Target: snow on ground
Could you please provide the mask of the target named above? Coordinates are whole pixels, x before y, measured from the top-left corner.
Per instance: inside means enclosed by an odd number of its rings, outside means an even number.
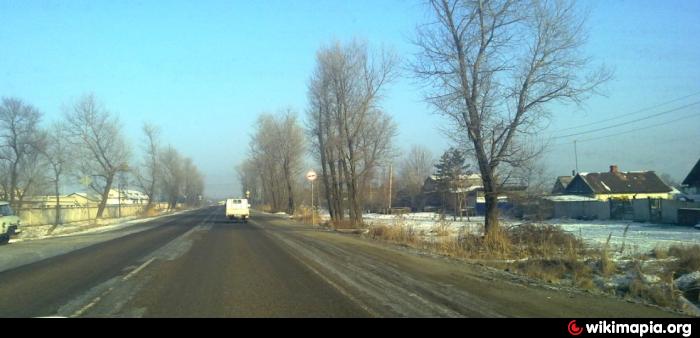
[[[608,236],[611,236],[610,242],[616,247],[621,247],[623,241],[628,249],[639,252],[646,252],[655,248],[655,247],[664,248],[674,245],[700,245],[700,230],[691,227],[668,224],[639,223],[628,221],[596,221],[562,220],[548,220],[547,224],[559,225],[563,229],[583,238],[586,241],[593,243],[604,245],[607,240]],[[625,230],[628,225],[629,227],[625,235]]]
[[[429,233],[437,228],[441,225],[439,219],[441,215],[434,213],[424,213],[414,213],[402,215],[365,214],[363,217],[365,223],[371,226],[377,225],[394,226],[392,225],[402,224],[408,227],[412,227],[414,231]],[[483,234],[484,217],[482,216],[465,218],[464,216],[461,221],[457,217],[457,221],[453,221],[453,216],[446,216],[444,224],[452,234],[456,234],[460,232],[469,232],[475,234]]]
[[[554,219],[544,222],[548,224],[556,225],[589,243],[596,245],[604,245],[609,235],[612,248],[621,248],[624,242],[626,252],[634,253],[648,252],[656,247],[666,248],[672,245],[700,245],[700,230],[690,227],[664,224],[637,223],[629,221],[589,221]],[[363,216],[365,221],[369,225],[379,225],[392,226],[398,224],[412,227],[416,231],[423,231],[427,234],[436,229],[439,223],[439,214],[431,213],[412,213],[401,216],[393,215],[367,214]],[[480,216],[454,221],[452,216],[447,216],[446,220],[452,235],[464,230],[475,234],[483,234],[484,217]],[[516,226],[524,222],[518,220],[500,220],[504,226]],[[625,228],[629,226],[626,235]]]

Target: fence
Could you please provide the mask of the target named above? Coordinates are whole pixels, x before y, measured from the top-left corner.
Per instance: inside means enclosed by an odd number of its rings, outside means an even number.
[[[553,214],[554,218],[594,219],[605,220],[610,219],[611,214],[610,209],[610,205],[608,202],[596,201],[569,201],[565,202],[553,202]]]
[[[24,208],[16,210],[17,214],[20,218],[23,226],[55,224],[56,211],[55,207],[44,207],[42,208]],[[60,207],[59,224],[87,221],[96,219],[98,206],[92,206],[72,207]],[[146,206],[142,204],[136,205],[109,205],[105,207],[102,218],[114,218],[134,216],[144,214]],[[154,206],[158,209],[163,209],[167,208],[167,203],[161,203]]]
[[[688,202],[675,200],[661,199],[636,199],[625,202],[629,208],[629,212],[618,212],[619,210],[615,203],[621,202],[599,201],[559,201],[553,203],[553,218],[592,219],[607,220],[612,218],[640,222],[678,224],[678,209],[700,208],[700,202]],[[612,207],[616,207],[617,209],[613,211]]]

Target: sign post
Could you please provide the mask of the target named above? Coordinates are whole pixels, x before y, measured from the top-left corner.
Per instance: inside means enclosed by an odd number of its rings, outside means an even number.
[[[316,180],[317,176],[316,172],[312,169],[312,170],[308,171],[306,175],[307,181],[308,179],[311,183],[311,200],[312,220],[312,225],[315,225],[315,220],[314,199],[314,181]]]

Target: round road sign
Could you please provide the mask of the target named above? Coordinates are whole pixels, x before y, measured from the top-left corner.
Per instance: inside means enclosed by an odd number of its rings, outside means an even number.
[[[316,172],[313,170],[309,170],[311,171],[307,172],[306,177],[309,181],[313,181],[316,180],[317,176]]]

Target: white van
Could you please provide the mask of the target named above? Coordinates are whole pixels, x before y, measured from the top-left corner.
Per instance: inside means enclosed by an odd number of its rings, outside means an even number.
[[[226,199],[226,217],[231,220],[241,220],[246,223],[250,217],[250,206],[247,199]]]

